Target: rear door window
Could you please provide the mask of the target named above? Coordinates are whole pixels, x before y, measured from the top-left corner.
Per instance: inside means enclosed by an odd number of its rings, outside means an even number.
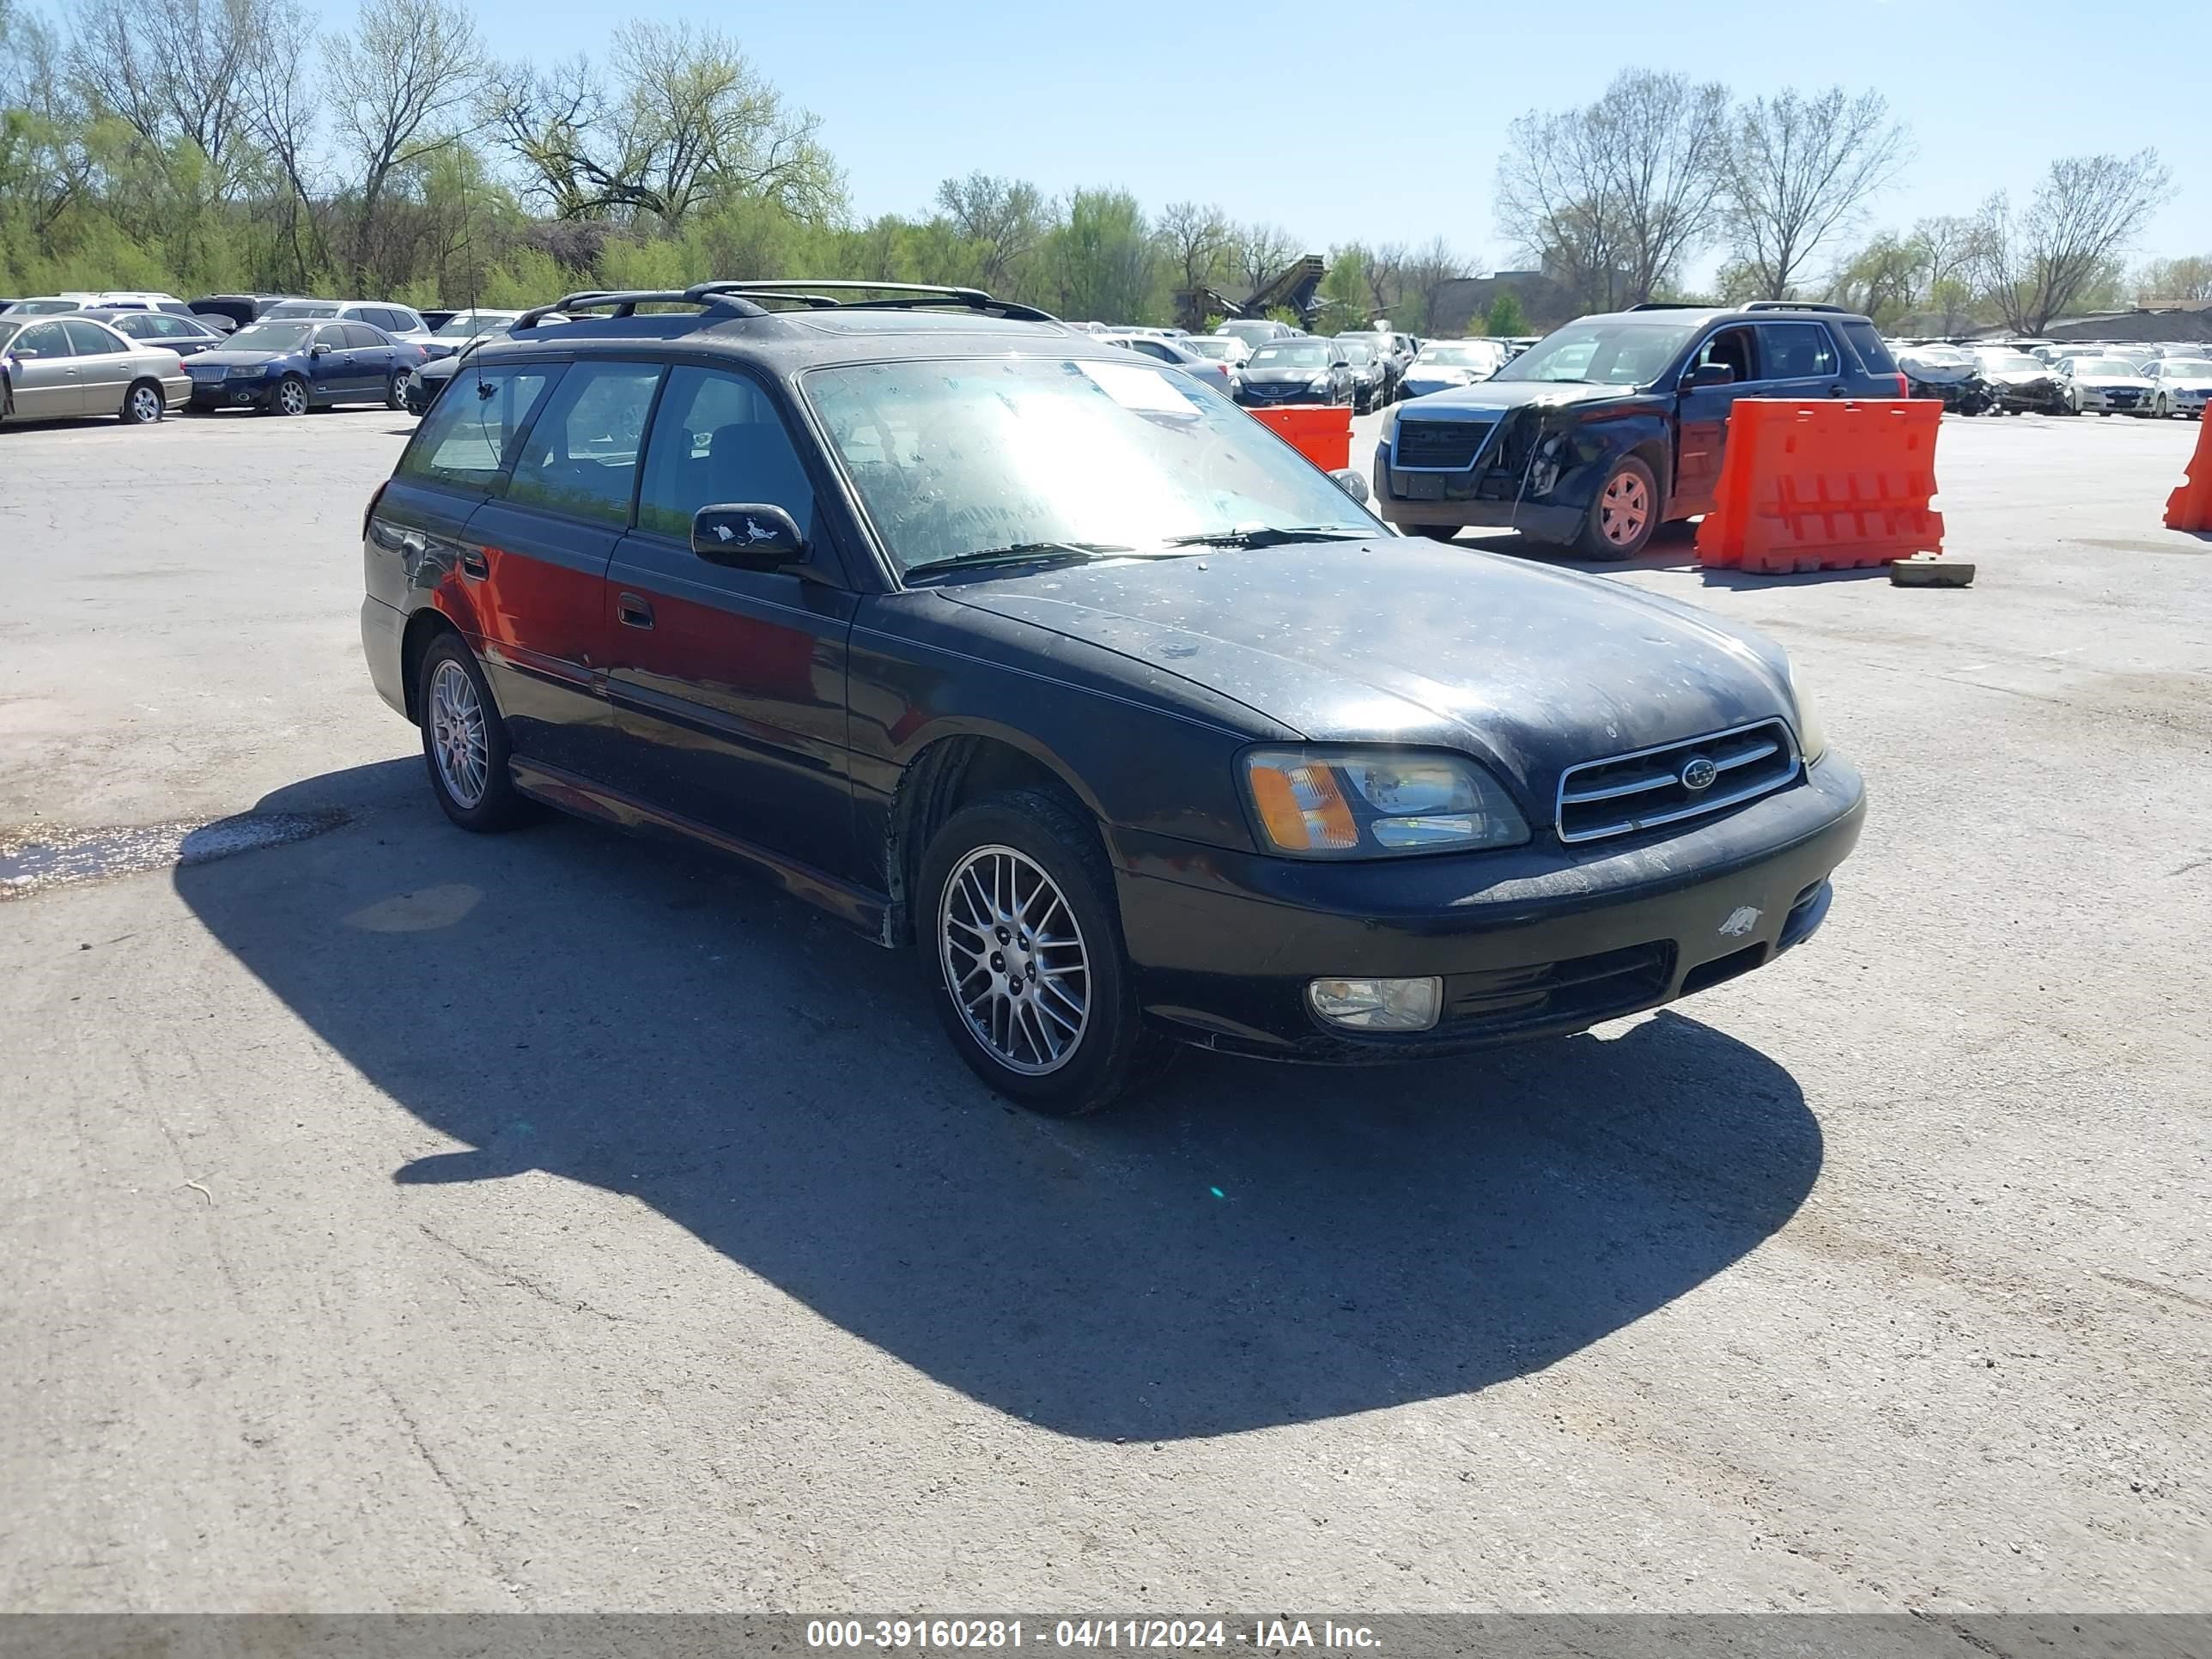
[[[1824,325],[1811,322],[1761,323],[1759,326],[1760,351],[1764,361],[1761,378],[1767,380],[1802,380],[1835,375],[1840,367],[1835,344]]]
[[[350,349],[377,349],[386,345],[386,341],[372,329],[365,325],[356,323],[345,325],[343,331],[347,346]]]
[[[70,319],[60,325],[67,331],[74,354],[79,356],[94,356],[121,353],[129,349],[127,344],[98,325],[81,319]]]
[[[395,476],[488,491],[495,487],[538,404],[562,369],[559,364],[532,364],[469,372],[437,398],[400,459]]]
[[[534,422],[506,491],[506,501],[601,523],[628,526],[645,424],[661,374],[659,365],[631,362],[592,362],[571,365],[541,417]]]

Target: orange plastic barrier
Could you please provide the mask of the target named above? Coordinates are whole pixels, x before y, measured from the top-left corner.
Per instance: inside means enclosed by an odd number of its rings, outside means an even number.
[[[1275,430],[1316,465],[1326,471],[1342,470],[1349,466],[1352,412],[1348,406],[1319,405],[1294,405],[1251,409],[1247,411]]]
[[[2163,521],[2167,528],[2195,532],[2212,529],[2212,416],[2201,420],[2196,449],[2185,473],[2187,482],[2174,489],[2168,499]]]
[[[1699,562],[1771,573],[1877,565],[1918,553],[1941,553],[1943,519],[1929,507],[1935,490],[1934,449],[1942,406],[1933,399],[1807,402],[1742,398],[1731,406],[1715,507],[1699,523],[1695,545]]]

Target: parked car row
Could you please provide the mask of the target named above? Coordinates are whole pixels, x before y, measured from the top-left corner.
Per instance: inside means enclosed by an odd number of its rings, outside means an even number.
[[[2052,414],[2124,413],[2147,417],[2201,417],[2212,382],[2212,352],[2199,349],[2197,355],[2100,348],[2056,352],[2046,347],[2039,354],[2008,346],[1959,347],[1938,343],[1899,346],[1896,358],[1912,397],[1939,398],[1948,410],[1966,415],[2038,412]]]

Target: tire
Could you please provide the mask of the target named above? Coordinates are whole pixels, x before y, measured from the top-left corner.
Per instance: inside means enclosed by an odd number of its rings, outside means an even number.
[[[166,410],[165,393],[158,382],[142,380],[132,383],[126,392],[118,416],[124,424],[140,425],[159,422]]]
[[[1079,1116],[1103,1108],[1158,1071],[1174,1051],[1168,1041],[1146,1030],[1123,942],[1111,870],[1093,826],[1068,800],[1039,789],[1000,794],[954,813],[934,834],[922,858],[917,892],[917,939],[940,1020],[963,1062],[993,1091],[1035,1111],[1055,1116]]]
[[[1659,522],[1660,501],[1655,477],[1648,466],[1633,455],[1622,457],[1608,472],[1572,546],[1583,558],[1613,563],[1632,558],[1644,549]]]
[[[405,410],[407,404],[403,372],[396,371],[388,378],[385,400],[386,408],[395,410]]]
[[[507,765],[511,753],[503,722],[471,652],[458,634],[443,631],[425,653],[418,670],[417,698],[425,763],[433,792],[445,814],[459,827],[477,833],[495,833],[515,827],[533,817],[530,803],[514,790]]]
[[[1402,530],[1407,530],[1417,535],[1441,542],[1450,542],[1455,538],[1461,526],[1443,524],[1423,524],[1398,526]]]
[[[2169,418],[2172,414],[2165,394],[2161,392],[2154,403],[2152,412],[2154,418],[2163,419]]]
[[[298,375],[287,374],[270,392],[264,407],[266,413],[286,416],[298,416],[307,413],[311,406],[311,398],[307,382]]]

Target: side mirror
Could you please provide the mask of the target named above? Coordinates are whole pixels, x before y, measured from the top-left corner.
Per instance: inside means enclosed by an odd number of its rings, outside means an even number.
[[[331,354],[332,348],[326,343],[316,343],[311,347],[311,357],[323,357]]]
[[[1357,471],[1348,468],[1332,471],[1328,475],[1351,498],[1363,504],[1370,501],[1370,490],[1366,480]]]
[[[782,507],[766,503],[727,503],[705,506],[696,511],[692,525],[692,550],[696,556],[713,563],[735,568],[774,570],[804,557],[807,545],[794,520]]]
[[[1735,383],[1736,376],[1734,368],[1729,364],[1700,364],[1693,368],[1689,379],[1690,389],[1729,386]]]
[[[1351,368],[1349,359],[1339,358],[1332,361],[1330,366],[1332,369]]]

